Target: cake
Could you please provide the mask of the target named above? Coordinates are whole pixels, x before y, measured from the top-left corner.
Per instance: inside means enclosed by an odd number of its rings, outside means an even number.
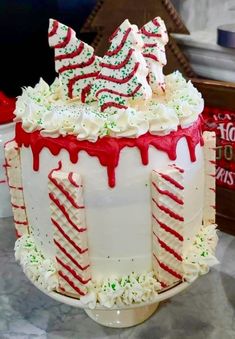
[[[59,76],[51,86],[41,79],[35,87],[24,88],[16,104],[16,132],[14,140],[6,144],[5,149],[8,176],[14,207],[15,225],[18,237],[15,247],[15,254],[27,276],[42,288],[78,299],[84,307],[127,305],[150,301],[158,294],[184,281],[192,282],[201,274],[207,273],[210,266],[217,262],[214,253],[217,240],[215,227],[215,134],[202,131],[200,115],[203,109],[203,100],[200,93],[178,71],[164,77],[163,67],[166,63],[165,48],[168,39],[165,24],[158,16],[140,29],[126,20],[120,25],[110,38],[110,46],[103,58],[97,57],[92,47],[77,38],[74,30],[51,18],[49,28],[49,44],[55,51],[55,68]]]

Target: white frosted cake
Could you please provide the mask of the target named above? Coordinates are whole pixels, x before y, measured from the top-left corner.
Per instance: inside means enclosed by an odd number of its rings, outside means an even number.
[[[8,176],[14,209],[14,217],[18,238],[15,248],[16,256],[29,278],[46,289],[79,299],[86,306],[93,307],[97,304],[109,307],[149,301],[157,294],[183,281],[193,281],[198,275],[208,272],[208,267],[216,262],[214,251],[216,245],[215,218],[215,136],[208,131],[202,136],[200,113],[203,109],[203,100],[199,92],[177,72],[164,77],[162,69],[166,63],[164,47],[168,40],[164,22],[158,17],[139,29],[125,20],[110,39],[111,46],[103,58],[95,56],[93,48],[77,39],[74,31],[55,20],[50,20],[49,35],[49,45],[55,49],[55,64],[58,77],[50,87],[42,80],[33,88],[25,88],[17,101],[16,110],[17,123],[15,140],[5,145]]]

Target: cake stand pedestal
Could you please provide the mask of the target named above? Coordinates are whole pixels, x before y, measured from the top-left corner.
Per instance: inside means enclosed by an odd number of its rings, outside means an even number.
[[[31,283],[45,294],[57,301],[61,302],[74,307],[83,308],[86,313],[91,319],[100,324],[104,326],[115,328],[122,328],[131,327],[139,324],[143,322],[149,318],[156,310],[160,302],[167,299],[172,297],[187,288],[191,284],[186,282],[182,282],[175,286],[171,288],[160,293],[149,302],[144,302],[139,304],[135,304],[127,306],[115,306],[109,309],[106,307],[99,305],[97,305],[95,309],[90,309],[82,304],[79,300],[69,297],[65,296],[53,291],[51,292],[44,289],[37,283],[31,280],[29,276],[27,276]]]
[[[139,324],[143,322],[149,318],[156,310],[159,304],[160,303],[152,304],[136,308],[126,309],[102,310],[96,309],[93,310],[89,309],[85,309],[86,314],[93,320],[98,323],[102,325],[107,327],[118,328],[122,328],[131,327]]]

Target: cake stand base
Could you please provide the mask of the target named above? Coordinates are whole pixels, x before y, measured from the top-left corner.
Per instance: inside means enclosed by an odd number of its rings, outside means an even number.
[[[131,327],[139,324],[143,322],[149,318],[156,310],[159,304],[160,303],[155,303],[150,305],[138,307],[131,309],[109,310],[102,310],[96,309],[92,310],[88,309],[85,309],[86,314],[93,320],[98,323],[102,325],[107,327],[118,328],[122,328]]]

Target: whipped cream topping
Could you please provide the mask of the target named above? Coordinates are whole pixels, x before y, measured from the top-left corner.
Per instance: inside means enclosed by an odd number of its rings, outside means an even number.
[[[165,92],[154,96],[148,100],[129,101],[129,108],[119,110],[118,113],[112,114],[101,112],[96,101],[89,104],[84,104],[77,100],[70,100],[64,103],[60,81],[57,78],[51,86],[41,79],[34,88],[30,87],[24,88],[22,94],[17,100],[15,113],[16,117],[16,121],[21,121],[24,129],[28,132],[40,130],[42,134],[52,137],[64,136],[70,134],[76,136],[78,140],[88,140],[94,142],[100,137],[108,135],[115,137],[130,137],[135,138],[149,131],[151,134],[162,135],[167,134],[174,130],[177,130],[178,126],[186,127],[197,120],[198,116],[203,110],[204,102],[200,94],[190,81],[186,81],[178,71],[165,77],[166,87]]]
[[[210,225],[203,227],[197,235],[193,244],[187,253],[185,253],[183,260],[183,264],[184,276],[185,280],[189,282],[193,282],[198,276],[208,273],[210,267],[215,265],[219,263],[215,255],[215,250],[217,245],[218,239],[217,235],[216,230],[217,225]]]
[[[15,244],[15,257],[16,261],[19,261],[22,267],[24,272],[33,282],[37,282],[43,289],[50,291],[54,290],[57,286],[58,282],[56,269],[55,266],[55,262],[49,259],[46,259],[41,252],[37,248],[35,243],[33,239],[30,235],[23,235],[22,237],[18,238]]]

